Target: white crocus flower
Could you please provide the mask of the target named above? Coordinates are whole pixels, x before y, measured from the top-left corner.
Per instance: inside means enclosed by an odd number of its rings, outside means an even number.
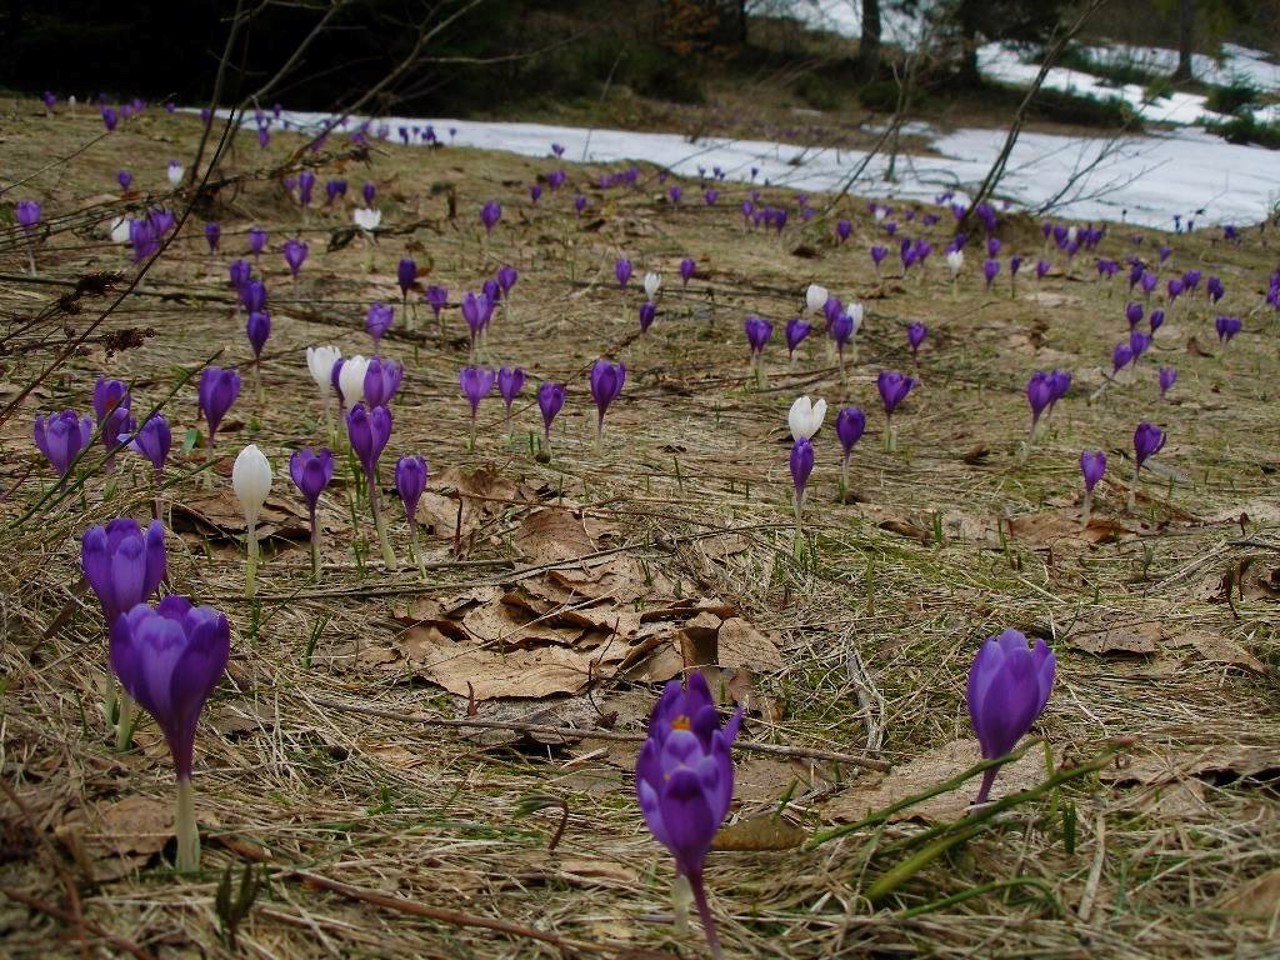
[[[958,249],[949,251],[946,255],[946,262],[954,279],[963,267],[964,261],[964,256],[961,250]]]
[[[340,348],[332,346],[307,347],[307,363],[310,374],[322,394],[327,397],[332,390],[332,370],[334,365],[342,356]]]
[[[651,301],[655,299],[657,293],[661,285],[661,275],[654,272],[646,272],[644,279],[644,288],[647,299]]]
[[[382,215],[380,209],[374,208],[356,208],[353,214],[356,225],[361,229],[367,232],[373,232],[380,226]]]
[[[355,355],[345,360],[339,373],[339,385],[345,406],[349,409],[353,407],[364,399],[364,381],[370,361],[362,355]]]
[[[814,404],[808,395],[798,397],[793,403],[788,414],[789,427],[794,440],[811,439],[819,430],[823,422],[827,408],[826,400],[820,399]]]
[[[181,183],[185,172],[182,164],[176,160],[170,160],[168,167],[168,179],[172,187],[178,187]]]
[[[130,242],[130,221],[125,217],[121,216],[112,221],[110,232],[110,237],[113,243],[120,244],[126,244]]]
[[[822,310],[830,296],[829,292],[826,288],[816,284],[810,284],[806,291],[806,305],[808,312],[812,314],[817,313]]]
[[[873,215],[876,222],[880,223],[887,217],[887,208],[877,205]]]
[[[258,559],[257,522],[270,490],[273,478],[271,466],[266,457],[256,445],[250,444],[241,451],[234,462],[232,474],[232,486],[241,506],[247,524],[247,548],[246,597],[253,597],[256,592],[256,571]]]

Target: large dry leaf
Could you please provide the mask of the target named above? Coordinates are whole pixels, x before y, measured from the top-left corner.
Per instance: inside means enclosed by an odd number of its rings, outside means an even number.
[[[1121,786],[1159,784],[1195,778],[1215,783],[1230,783],[1241,780],[1268,782],[1280,775],[1280,745],[1272,744],[1263,745],[1225,742],[1189,747],[1155,749],[1126,763],[1105,768],[1100,774],[1101,781]]]
[[[1082,526],[1079,515],[1068,511],[1045,511],[1040,513],[1024,515],[1007,521],[1007,529],[1013,539],[1059,550],[1080,549],[1116,541],[1126,536],[1145,532],[1140,525],[1123,523],[1118,520],[1100,516],[1092,516],[1087,527]]]
[[[72,811],[54,833],[90,878],[97,882],[105,882],[126,876],[142,868],[162,850],[174,832],[174,808],[172,804],[140,796],[131,796],[97,809]]]
[[[1219,909],[1242,919],[1275,923],[1280,917],[1280,867],[1269,871],[1248,881],[1232,890],[1219,901]]]
[[[805,831],[783,819],[773,816],[765,816],[740,821],[721,829],[714,838],[712,849],[724,851],[770,851],[790,849],[800,846],[808,838]]]
[[[247,526],[240,504],[233,491],[226,489],[206,494],[190,496],[173,504],[173,529],[177,532],[193,532],[209,537],[228,538],[247,534]],[[279,537],[290,539],[307,539],[310,534],[309,520],[298,506],[287,500],[272,497],[266,501],[260,514],[257,528],[260,539]]]
[[[873,812],[925,791],[977,764],[982,758],[976,741],[962,738],[928,751],[905,765],[898,766],[874,785],[859,786],[833,799],[825,808],[824,815],[831,820],[858,821]],[[893,820],[918,819],[928,821],[956,820],[964,816],[979,788],[980,778],[974,777],[958,789],[931,798],[894,815]],[[1046,778],[1043,753],[1034,747],[1018,760],[1001,767],[990,796],[994,799],[1036,786]]]
[[[625,652],[624,644],[598,651],[580,651],[557,646],[545,646],[532,649],[514,649],[504,652],[450,639],[431,627],[416,627],[404,632],[397,647],[417,674],[459,696],[467,696],[470,690],[477,701],[501,697],[536,698],[581,692],[592,677],[599,678],[612,674],[609,666],[621,660]]]
[[[529,561],[535,564],[553,563],[587,556],[599,551],[599,539],[605,532],[604,528],[593,520],[575,515],[572,510],[559,507],[546,507],[533,512],[521,522],[515,533],[515,543]]]
[[[783,659],[776,645],[744,619],[735,617],[723,621],[718,632],[718,666],[733,668],[746,668],[757,672],[783,669]]]
[[[1171,647],[1192,647],[1203,660],[1238,667],[1262,675],[1267,675],[1271,672],[1269,668],[1235,641],[1221,634],[1200,630],[1192,630],[1168,642]]]
[[[1141,656],[1152,655],[1158,652],[1163,633],[1162,625],[1156,621],[1132,621],[1119,616],[1111,616],[1101,627],[1080,629],[1072,632],[1069,638],[1072,648],[1095,655],[1124,655]]]

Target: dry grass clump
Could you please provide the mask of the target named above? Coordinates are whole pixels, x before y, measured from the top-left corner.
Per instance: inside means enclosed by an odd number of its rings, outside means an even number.
[[[728,956],[1269,956],[1278,902],[1275,540],[1274,317],[1256,304],[1273,256],[1255,231],[1237,248],[1201,235],[1173,238],[1175,264],[1221,274],[1247,331],[1225,352],[1214,344],[1206,308],[1175,309],[1134,382],[1106,383],[1111,345],[1123,332],[1123,290],[1087,270],[986,293],[972,270],[952,300],[938,263],[923,280],[876,279],[865,252],[876,226],[851,200],[856,238],[840,248],[820,220],[790,226],[782,241],[743,230],[735,186],[715,208],[665,204],[658,189],[597,191],[597,168],[569,168],[592,205],[579,220],[562,192],[531,208],[524,186],[551,163],[459,149],[425,151],[375,144],[367,159],[321,163],[321,174],[378,183],[385,224],[368,270],[361,241],[328,251],[350,211],[299,213],[262,172],[298,142],[281,135],[263,157],[245,134],[228,169],[245,176],[211,200],[226,252],[210,263],[197,218],[114,314],[3,419],[3,718],[1,915],[7,956],[501,957],[698,955],[700,940],[670,925],[670,863],[639,820],[629,776],[664,654],[678,661],[694,600],[742,617],[767,643],[715,675],[749,704],[746,741],[783,747],[781,753],[740,752],[737,821],[779,815],[811,836],[949,778],[972,763],[962,687],[977,641],[1008,626],[1049,638],[1059,658],[1059,683],[1039,730],[1062,772],[1087,763],[1120,737],[1127,745],[1098,769],[1007,810],[872,905],[872,886],[960,815],[974,785],[823,845],[713,853],[708,882]],[[79,584],[79,533],[90,524],[148,512],[152,488],[142,460],[126,454],[108,475],[95,448],[73,490],[49,495],[50,474],[29,440],[35,412],[86,406],[99,371],[127,379],[146,410],[204,362],[248,364],[224,269],[254,222],[270,229],[273,253],[263,259],[275,327],[263,364],[266,403],[255,403],[249,377],[208,471],[201,450],[180,455],[162,497],[172,507],[171,587],[225,611],[234,623],[233,662],[201,725],[195,773],[207,855],[201,876],[173,877],[165,859],[171,777],[161,737],[144,723],[133,752],[114,753],[98,710],[106,660],[101,614]],[[510,311],[497,314],[486,357],[570,385],[549,464],[529,453],[541,426],[532,401],[518,402],[509,441],[496,395],[483,404],[474,452],[456,377],[468,354],[464,325],[451,307],[443,340],[421,304],[416,332],[397,324],[383,351],[407,363],[382,477],[401,452],[429,457],[437,505],[423,534],[428,573],[382,571],[371,526],[351,513],[346,479],[323,498],[326,576],[311,583],[299,501],[287,481],[287,452],[325,439],[303,348],[319,342],[364,352],[363,311],[373,299],[396,301],[395,262],[410,254],[458,299],[506,262],[521,270]],[[39,249],[40,278],[23,278],[24,251],[10,239],[0,246],[0,296],[6,327],[0,401],[8,405],[110,300],[92,291],[57,310],[49,305],[88,273],[129,270],[126,255],[103,239],[103,220],[144,202],[104,196],[122,165],[163,203],[165,161],[191,155],[198,121],[150,114],[23,186],[64,224]],[[571,696],[483,699],[468,708],[413,652],[454,609],[492,614],[518,589],[550,591],[554,575],[579,576],[597,609],[668,612],[660,653],[582,680]],[[231,453],[252,440],[277,466],[274,521],[255,602],[242,599],[242,552],[227,492]],[[867,323],[844,378],[815,337],[788,366],[780,334],[811,280],[867,305]],[[831,402],[800,541],[791,520],[785,412],[801,391]],[[42,120],[21,103],[6,130],[5,179],[28,174],[97,134],[92,118]],[[893,454],[881,452],[876,372],[909,368],[905,323],[930,325]],[[1023,463],[1026,376],[1049,366],[1072,369],[1076,383]],[[601,354],[626,361],[630,378],[597,450],[585,370]],[[619,295],[611,266],[620,255],[665,275],[657,324],[636,336],[637,291]],[[214,898],[223,873],[249,863],[265,884],[234,936],[222,935]],[[849,502],[836,502],[839,455],[830,419],[848,401],[865,406],[872,427],[854,454]],[[1141,418],[1159,422],[1170,436],[1126,512],[1132,430]],[[1101,447],[1111,462],[1087,536],[1080,531],[1078,453]],[[741,326],[747,311],[775,319],[765,387],[754,386]],[[1045,781],[1045,752],[1036,744],[998,780],[997,795]],[[299,231],[312,246],[296,298],[277,245]],[[193,383],[166,405],[177,435],[197,424]],[[504,222],[483,244],[477,210],[491,197],[504,203]],[[1035,256],[1039,233],[1013,220],[1005,250]],[[526,538],[539,509],[571,518],[544,541]],[[1180,369],[1169,402],[1156,400],[1155,361]],[[408,529],[388,496],[395,549],[406,560]],[[684,255],[698,260],[698,277],[682,292],[675,269]],[[828,758],[831,753],[886,762],[889,773]],[[1104,248],[1119,257],[1132,231],[1114,229]],[[518,653],[499,642],[485,649],[492,665]]]

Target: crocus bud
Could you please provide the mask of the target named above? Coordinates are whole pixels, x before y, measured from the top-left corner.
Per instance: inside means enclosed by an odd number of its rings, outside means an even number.
[[[967,702],[972,727],[978,738],[984,759],[995,759],[1007,755],[1031,728],[1046,706],[1054,683],[1056,659],[1042,639],[1037,639],[1034,648],[1028,648],[1026,636],[1010,628],[997,637],[988,638],[980,649],[969,672],[967,691]],[[986,802],[999,767],[993,767],[985,773],[976,803]]]
[[[773,326],[769,321],[758,316],[750,315],[744,322],[744,328],[750,351],[753,356],[760,355],[771,337]]]
[[[389,440],[393,425],[393,421],[390,411],[383,406],[370,409],[363,404],[357,404],[350,409],[347,416],[348,434],[351,445],[367,476],[371,478],[375,475],[378,461]]]
[[[382,216],[380,209],[369,207],[362,207],[354,209],[353,218],[357,227],[366,232],[372,233],[380,227]]]
[[[684,258],[680,264],[679,271],[683,284],[686,285],[695,274],[696,270],[696,264],[694,260],[690,258]]]
[[[1159,388],[1161,399],[1172,388],[1177,378],[1177,372],[1176,368],[1170,367],[1161,367],[1159,370]]]
[[[338,374],[338,384],[343,403],[349,407],[354,407],[364,399],[364,384],[370,361],[361,355],[355,355],[344,360]]]
[[[170,424],[163,414],[157,413],[150,417],[129,439],[129,447],[147,458],[152,464],[158,475],[162,471],[171,448],[172,436]]]
[[[620,288],[626,287],[632,275],[632,264],[630,260],[625,258],[619,258],[615,264],[615,277]]]
[[[255,525],[269,493],[273,478],[272,468],[266,457],[255,444],[248,444],[237,456],[233,466],[232,477],[232,487],[239,501],[247,523],[251,527]]]
[[[846,407],[839,410],[836,418],[835,427],[836,433],[842,447],[845,459],[849,458],[853,448],[864,434],[866,425],[866,418],[864,412],[856,407]]]
[[[176,187],[180,185],[183,179],[185,171],[183,166],[178,160],[171,160],[168,165],[167,174],[171,186]]]
[[[470,405],[473,420],[478,412],[478,407],[481,401],[493,388],[496,378],[494,371],[485,368],[471,366],[461,369],[459,376],[459,382],[462,393]]]
[[[397,281],[403,297],[407,297],[407,293],[413,286],[416,280],[417,268],[415,261],[410,258],[404,258],[399,261],[397,272]]]
[[[404,455],[397,461],[395,469],[395,484],[398,494],[404,505],[407,518],[411,525],[415,522],[418,505],[425,488],[429,473],[428,466],[424,458],[419,455]]]
[[[903,401],[918,382],[914,379],[892,370],[884,370],[878,375],[877,386],[887,415],[891,416],[899,404]]]
[[[923,343],[927,336],[927,326],[919,321],[910,323],[907,330],[907,336],[910,349],[913,356],[918,353],[919,348]]]
[[[815,456],[812,444],[809,439],[802,437],[794,441],[790,457],[789,464],[794,486],[797,505],[803,502],[806,485],[815,463]]]
[[[314,514],[319,497],[332,479],[334,471],[334,460],[332,452],[326,448],[316,450],[309,447],[294,452],[290,458],[290,478],[303,496],[310,512]]]
[[[624,386],[626,375],[625,365],[621,363],[615,364],[603,359],[599,359],[593,364],[589,378],[591,395],[598,409],[598,423],[601,428],[607,409],[620,394]]]
[[[270,336],[271,330],[271,319],[269,313],[265,311],[249,313],[246,323],[246,335],[250,343],[255,359],[260,359],[262,350]]]
[[[87,416],[82,418],[74,410],[66,410],[61,413],[47,416],[36,416],[34,428],[34,439],[38,448],[50,462],[59,476],[66,476],[72,464],[91,440],[94,429],[93,420]]]
[[[117,518],[104,527],[96,525],[85,532],[82,542],[82,568],[86,581],[101,603],[108,625],[155,593],[164,577],[166,568],[165,531],[160,521],[153,521],[144,532],[134,518]]]
[[[1140,469],[1147,459],[1162,449],[1167,439],[1166,434],[1157,426],[1148,422],[1141,422],[1135,430],[1134,440],[1135,458],[1136,467]]]
[[[540,385],[538,392],[538,403],[544,422],[544,435],[549,437],[551,427],[554,419],[563,407],[565,400],[565,388],[563,384],[548,381]]]
[[[946,263],[953,277],[956,277],[963,267],[964,261],[964,255],[961,250],[955,249],[947,252],[946,257]]]
[[[200,411],[206,419],[209,431],[209,444],[213,445],[217,430],[223,418],[238,397],[241,386],[241,379],[235,369],[214,367],[207,367],[201,374],[198,390]]]
[[[651,301],[655,299],[658,291],[661,285],[661,276],[654,272],[646,272],[644,279],[643,284],[646,297]]]
[[[372,407],[381,407],[388,406],[396,394],[403,378],[403,365],[397,361],[375,357],[368,361],[363,386],[363,399]]]
[[[307,347],[306,355],[309,373],[322,394],[328,394],[332,387],[332,373],[334,364],[341,358],[341,350],[333,346]]]
[[[805,296],[806,302],[806,309],[811,314],[815,314],[821,311],[829,298],[829,292],[826,288],[816,284],[811,284],[807,287]]]
[[[498,370],[497,379],[499,392],[503,399],[507,413],[509,417],[512,404],[522,389],[526,378],[525,371],[519,367],[511,368],[503,367]]]
[[[799,317],[794,317],[787,322],[785,333],[789,356],[794,354],[795,350],[799,345],[811,332],[812,326]]]
[[[390,304],[382,303],[372,303],[368,309],[366,317],[366,329],[374,342],[375,353],[378,349],[381,340],[394,324],[394,310]]]
[[[1091,492],[1105,473],[1107,464],[1105,453],[1101,451],[1082,451],[1080,465],[1086,491]]]

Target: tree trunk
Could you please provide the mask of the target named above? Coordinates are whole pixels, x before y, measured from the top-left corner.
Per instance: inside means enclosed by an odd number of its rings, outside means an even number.
[[[882,29],[879,4],[879,0],[861,0],[862,16],[858,63],[858,77],[863,82],[871,82],[878,78],[881,53],[881,35]]]
[[[1172,79],[1176,81],[1189,81],[1193,79],[1192,60],[1194,41],[1195,13],[1195,0],[1180,0],[1179,11],[1179,59],[1177,68]]]

